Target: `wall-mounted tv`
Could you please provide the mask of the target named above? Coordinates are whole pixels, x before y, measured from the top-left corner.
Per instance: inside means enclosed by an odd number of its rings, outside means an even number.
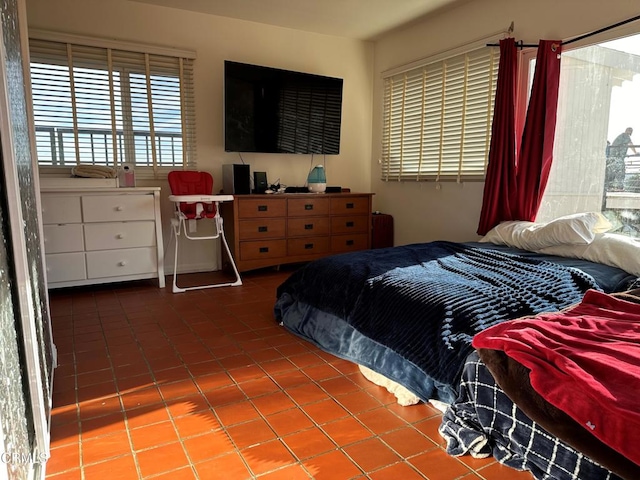
[[[340,139],[343,79],[228,61],[224,62],[224,132],[225,150],[229,152],[246,152],[335,155],[340,152]]]

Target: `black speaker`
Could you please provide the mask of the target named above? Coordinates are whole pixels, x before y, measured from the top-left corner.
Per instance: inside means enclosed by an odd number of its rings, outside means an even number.
[[[223,182],[223,190],[224,194],[234,194],[238,195],[251,193],[251,189],[250,182],[251,178],[250,173],[250,166],[246,164],[222,164]]]
[[[266,172],[261,172],[255,171],[253,172],[254,184],[254,189],[253,193],[258,194],[264,194],[268,187],[267,180]]]

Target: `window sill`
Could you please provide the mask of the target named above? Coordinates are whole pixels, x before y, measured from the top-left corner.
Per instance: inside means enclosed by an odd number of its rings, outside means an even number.
[[[165,180],[169,172],[175,170],[181,170],[181,167],[159,167],[156,171],[151,167],[136,167],[135,170],[136,180]],[[76,178],[71,173],[71,167],[39,166],[38,169],[40,179],[59,179]],[[97,180],[116,180],[114,179],[94,179]]]

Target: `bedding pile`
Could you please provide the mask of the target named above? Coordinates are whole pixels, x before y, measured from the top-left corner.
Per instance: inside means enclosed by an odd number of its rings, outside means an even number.
[[[325,257],[308,264],[296,272],[278,288],[275,316],[286,328],[329,352],[367,367],[404,386],[425,401],[432,398],[450,403],[456,399],[461,369],[465,359],[472,350],[471,339],[477,333],[504,320],[558,310],[578,302],[588,289],[600,289],[594,278],[578,269],[470,245],[442,241]]]
[[[476,350],[467,357],[462,374],[459,398],[445,411],[439,431],[447,443],[447,453],[454,456],[469,454],[477,458],[484,458],[493,455],[500,463],[519,470],[529,470],[536,480],[617,480],[621,478],[560,440],[557,436],[550,433],[524,413],[505,393],[495,381],[491,373],[480,359]],[[625,477],[630,479],[639,477]]]
[[[640,466],[640,403],[636,386],[640,385],[640,305],[594,291],[588,291],[579,304],[562,312],[539,315],[535,318],[509,321],[485,330],[474,337],[473,346],[477,348],[499,350],[529,369],[531,386],[545,400],[568,415],[591,434]]]
[[[504,322],[475,335],[473,345],[479,349],[468,357],[463,373],[459,397],[445,413],[440,430],[447,443],[447,451],[454,456],[469,453],[476,456],[492,454],[500,461],[512,467],[531,470],[536,479],[581,479],[640,478],[640,404],[635,387],[640,382],[640,290],[609,295],[589,290],[580,303],[560,312]]]

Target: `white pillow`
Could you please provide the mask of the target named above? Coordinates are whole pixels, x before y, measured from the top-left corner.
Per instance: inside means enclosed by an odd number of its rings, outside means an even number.
[[[536,225],[536,223],[524,221],[505,221],[491,229],[480,241],[490,243],[523,249],[527,249]]]
[[[536,232],[536,236],[539,242],[544,243],[549,243],[548,246],[560,244],[588,244],[595,239],[595,233],[602,233],[608,231],[612,226],[610,222],[599,212],[586,212],[563,216],[545,224]]]
[[[578,258],[617,267],[636,276],[640,276],[640,239],[636,239],[628,236],[610,233],[598,233],[590,244],[586,245],[560,245],[544,248],[538,252],[541,253],[572,258]]]
[[[560,245],[585,245],[593,241],[596,233],[604,232],[611,228],[611,225],[605,217],[598,212],[587,212],[564,216],[547,223],[537,223],[521,221],[507,221],[496,226],[479,241],[506,245],[526,250],[537,251],[549,247]]]

